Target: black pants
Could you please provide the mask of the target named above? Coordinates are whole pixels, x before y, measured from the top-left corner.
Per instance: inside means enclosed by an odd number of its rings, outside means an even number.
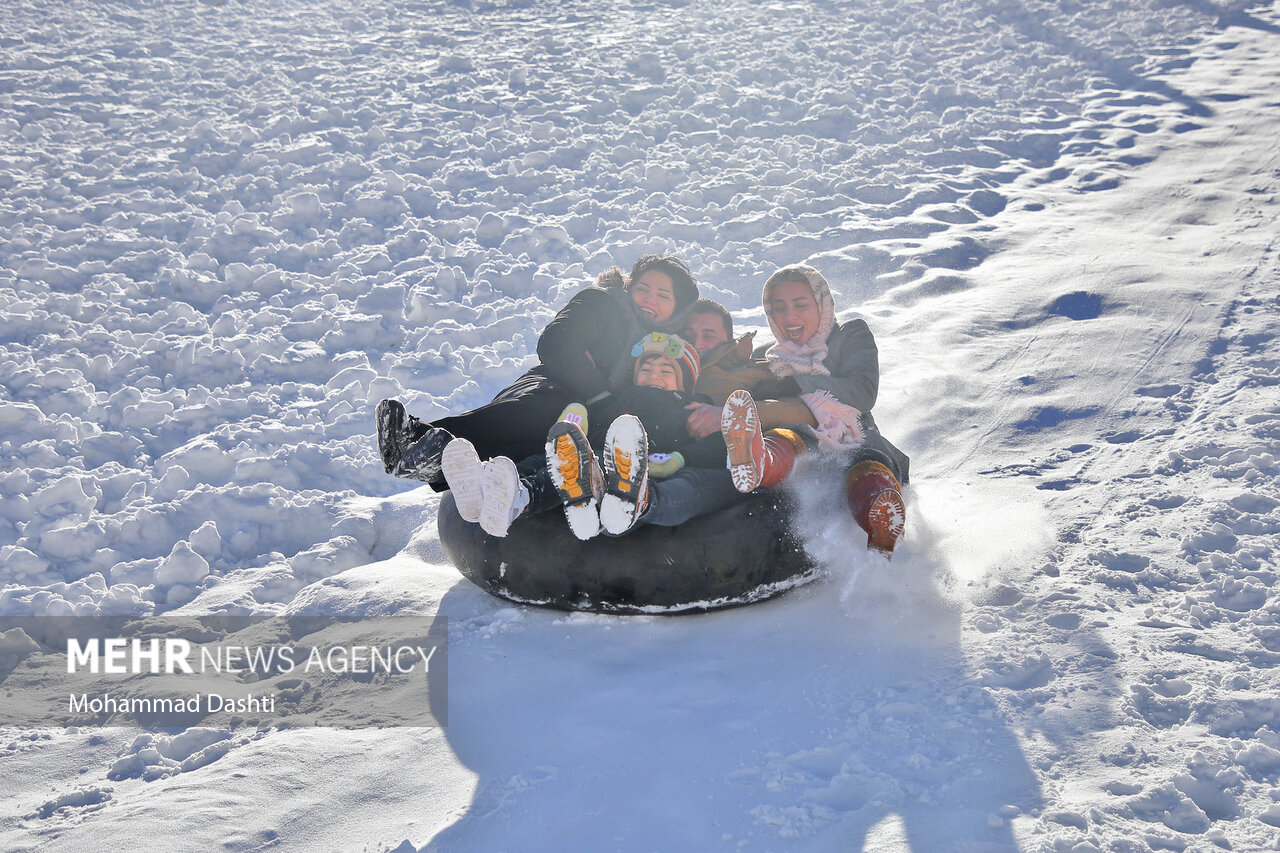
[[[567,405],[575,400],[544,377],[527,375],[498,394],[493,401],[469,412],[433,421],[432,426],[444,429],[453,436],[470,440],[481,460],[503,455],[519,462],[531,456],[543,456],[547,432]],[[430,484],[437,491],[442,491],[448,487],[443,482]]]
[[[885,438],[879,431],[873,419],[868,415],[864,415],[863,424],[866,435],[863,446],[855,452],[852,464],[868,460],[879,461],[891,470],[900,483],[906,485],[909,481],[909,457]]]

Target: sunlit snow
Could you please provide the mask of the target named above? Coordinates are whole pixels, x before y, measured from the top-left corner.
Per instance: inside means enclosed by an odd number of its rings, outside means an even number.
[[[0,7],[0,678],[59,646],[69,631],[185,621],[218,635],[278,617],[302,633],[384,612],[449,619],[449,725],[434,729],[3,729],[0,737],[0,848],[65,850],[716,850],[1107,851],[1280,849],[1280,486],[1277,221],[1280,5],[1206,0],[858,2],[333,2],[19,0]],[[487,596],[449,566],[436,535],[436,494],[381,473],[372,407],[392,395],[426,419],[480,405],[535,362],[538,332],[598,272],[652,250],[678,253],[742,328],[769,333],[758,300],[764,277],[784,263],[811,262],[830,280],[842,316],[865,316],[881,348],[880,428],[913,457],[906,536],[892,562],[865,551],[827,472],[808,464],[795,482],[802,534],[827,576],[770,602],[707,615],[614,617],[536,610]]]

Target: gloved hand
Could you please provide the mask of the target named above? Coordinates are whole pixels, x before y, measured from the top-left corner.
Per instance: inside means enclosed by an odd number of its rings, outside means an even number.
[[[566,406],[557,419],[558,422],[561,421],[574,423],[578,425],[584,435],[588,433],[589,421],[588,409],[582,404],[574,402]]]

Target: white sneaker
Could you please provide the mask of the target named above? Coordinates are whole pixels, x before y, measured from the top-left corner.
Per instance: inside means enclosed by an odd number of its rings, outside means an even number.
[[[471,441],[461,438],[454,438],[445,448],[442,455],[442,468],[443,474],[453,496],[458,513],[464,521],[471,523],[479,522],[483,503],[482,482],[483,466]]]
[[[643,514],[648,504],[648,447],[647,434],[639,419],[631,415],[622,415],[611,424],[606,437],[603,459],[605,493],[600,505],[600,521],[605,531],[615,536],[628,532]]]
[[[600,532],[599,501],[603,491],[603,474],[583,432],[574,421],[558,421],[549,431],[545,448],[546,458],[550,475],[559,495],[569,525],[576,538],[584,541],[595,537]]]
[[[483,463],[481,481],[483,500],[479,518],[480,525],[485,532],[496,537],[505,537],[514,519],[519,516],[528,502],[528,497],[520,483],[516,466],[510,458],[500,456]]]

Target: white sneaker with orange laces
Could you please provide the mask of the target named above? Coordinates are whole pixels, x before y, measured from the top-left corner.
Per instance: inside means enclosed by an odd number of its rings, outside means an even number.
[[[603,457],[604,479],[604,494],[600,508],[600,521],[605,531],[614,535],[624,534],[635,525],[648,506],[648,435],[639,419],[631,415],[622,415],[611,424],[606,437]]]

